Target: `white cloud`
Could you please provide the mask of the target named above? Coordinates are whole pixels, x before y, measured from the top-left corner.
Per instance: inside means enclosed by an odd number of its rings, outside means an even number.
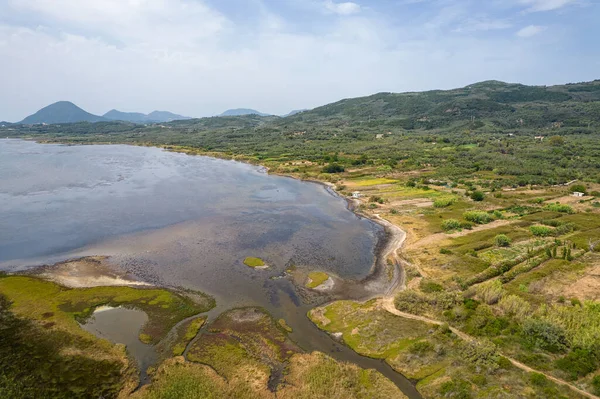
[[[348,15],[355,14],[361,11],[361,7],[357,4],[352,2],[348,2],[336,3],[332,0],[328,0],[325,2],[325,6],[328,11],[341,15]]]
[[[327,18],[317,14],[324,12],[323,1],[315,0],[309,11],[321,18],[320,25],[315,26],[317,18],[293,29],[304,22],[295,17],[278,14],[269,6],[241,25],[199,0],[16,0],[0,1],[2,11],[31,18],[30,26],[0,24],[0,88],[0,119],[15,121],[54,101],[69,100],[94,113],[103,113],[113,108],[129,111],[149,112],[157,108],[194,116],[214,115],[232,107],[248,107],[282,115],[292,109],[309,108],[344,98],[370,94],[380,91],[403,91],[458,87],[481,80],[494,79],[541,84],[572,80],[564,77],[578,71],[577,77],[597,75],[597,64],[591,62],[560,68],[570,57],[557,57],[555,48],[536,46],[535,42],[508,35],[453,34],[452,30],[469,16],[472,30],[503,28],[501,23],[459,9],[435,10],[437,17],[427,28],[425,22],[432,20],[432,13],[399,21],[376,12],[361,13],[350,18]],[[30,28],[42,20],[45,27]],[[552,38],[558,43],[562,37],[558,35]],[[545,68],[551,62],[556,68]]]
[[[521,4],[529,7],[525,10],[529,12],[534,12],[549,11],[559,9],[569,5],[575,4],[579,0],[519,0]]]
[[[517,32],[517,36],[525,38],[531,37],[537,35],[545,30],[546,28],[542,26],[532,25],[527,26],[521,29]]]

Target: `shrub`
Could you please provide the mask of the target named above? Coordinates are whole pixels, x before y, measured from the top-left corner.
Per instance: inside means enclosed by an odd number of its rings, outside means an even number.
[[[419,286],[422,291],[426,293],[440,292],[444,290],[442,286],[441,285],[429,280],[423,279],[421,281]]]
[[[485,195],[483,192],[479,191],[474,191],[470,196],[471,199],[478,202],[481,201],[483,201],[485,199]]]
[[[597,375],[592,379],[591,384],[592,386],[596,395],[600,395],[600,375]]]
[[[447,232],[449,231],[456,230],[461,228],[461,225],[459,221],[455,219],[447,219],[442,222],[442,226],[443,230]]]
[[[550,228],[546,226],[541,226],[537,225],[535,226],[531,226],[530,229],[531,233],[536,236],[541,237],[546,237],[551,235],[554,234],[555,230]]]
[[[587,189],[585,185],[581,184],[575,184],[570,187],[570,192],[576,192],[587,193]]]
[[[516,295],[509,295],[502,298],[498,303],[498,307],[500,308],[504,315],[508,316],[513,317],[517,320],[521,320],[529,314],[531,307],[528,302]]]
[[[504,291],[503,293],[502,283],[498,280],[494,280],[494,281],[483,283],[475,287],[475,291],[478,297],[484,302],[491,305],[496,303],[502,298]]]
[[[530,374],[530,381],[533,385],[540,386],[544,386],[546,385],[548,381],[544,374],[537,373],[534,372]]]
[[[464,359],[474,365],[478,369],[484,372],[493,372],[499,368],[499,361],[500,357],[494,344],[488,341],[474,341],[470,342],[465,342],[461,349],[461,354]]]
[[[472,222],[478,224],[485,224],[489,223],[494,220],[492,216],[488,213],[483,211],[468,211],[463,214],[463,216],[467,221]]]
[[[442,208],[447,207],[455,203],[456,199],[455,197],[442,197],[435,200],[433,205],[437,208]]]
[[[464,221],[460,223],[460,227],[461,229],[472,230],[474,225],[470,222],[469,222]]]
[[[345,171],[345,168],[338,164],[334,163],[328,165],[323,168],[323,173],[327,173],[331,174],[336,173],[341,173]]]
[[[452,251],[448,249],[444,248],[441,248],[440,250],[440,254],[449,255],[453,254],[452,253]]]
[[[471,385],[466,381],[459,379],[452,379],[454,380],[444,382],[440,387],[440,391],[441,397],[447,398],[460,399],[468,399],[472,398],[471,391]]]
[[[499,247],[509,247],[511,243],[511,241],[509,237],[503,234],[500,234],[495,237],[495,245]]]
[[[547,320],[528,318],[523,324],[522,329],[522,333],[527,342],[533,346],[536,347],[553,352],[558,352],[565,349],[567,346],[567,341],[564,329],[559,325]]]
[[[425,354],[433,349],[433,345],[428,341],[418,341],[411,345],[408,349],[410,353],[422,355]]]
[[[545,209],[550,211],[564,213],[573,214],[574,212],[573,208],[571,206],[563,204],[556,203],[554,204],[550,204],[545,207]]]
[[[567,374],[569,379],[576,380],[581,377],[583,377],[596,370],[599,364],[599,359],[593,351],[580,348],[576,348],[563,358],[556,360],[555,366]]]

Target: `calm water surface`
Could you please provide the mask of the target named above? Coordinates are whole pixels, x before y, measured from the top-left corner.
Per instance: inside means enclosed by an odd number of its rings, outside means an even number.
[[[333,341],[308,321],[305,313],[311,306],[303,303],[287,279],[275,279],[289,266],[330,272],[345,278],[359,279],[368,275],[374,263],[376,246],[384,235],[381,227],[348,211],[345,201],[329,192],[324,186],[266,174],[260,168],[237,162],[167,152],[160,149],[117,145],[79,146],[51,145],[19,140],[0,140],[0,270],[19,270],[33,265],[88,255],[107,255],[122,268],[149,282],[200,290],[215,296],[218,306],[211,315],[235,306],[262,306],[278,317],[284,317],[295,331],[293,337],[303,349],[325,351],[339,359],[352,361],[364,367],[375,367],[416,397],[409,383],[381,362],[361,357]],[[271,267],[267,270],[253,270],[242,264],[247,256],[261,257]]]

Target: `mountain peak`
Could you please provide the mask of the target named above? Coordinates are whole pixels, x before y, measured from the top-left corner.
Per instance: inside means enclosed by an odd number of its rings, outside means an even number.
[[[59,101],[41,109],[34,114],[27,117],[19,123],[26,124],[39,124],[44,123],[48,124],[61,123],[88,122],[95,122],[104,121],[104,118],[87,112],[70,101]]]

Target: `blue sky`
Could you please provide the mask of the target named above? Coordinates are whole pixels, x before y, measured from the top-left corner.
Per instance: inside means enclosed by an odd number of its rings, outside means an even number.
[[[146,112],[159,109],[195,116],[215,115],[229,108],[254,108],[263,112],[283,114],[293,109],[310,108],[341,99],[386,91],[398,92],[458,87],[488,79],[543,85],[598,79],[600,75],[600,0],[357,0],[351,1],[315,0],[0,0],[0,120],[16,121],[44,106],[59,100],[70,100],[93,113],[102,114],[111,109]]]

